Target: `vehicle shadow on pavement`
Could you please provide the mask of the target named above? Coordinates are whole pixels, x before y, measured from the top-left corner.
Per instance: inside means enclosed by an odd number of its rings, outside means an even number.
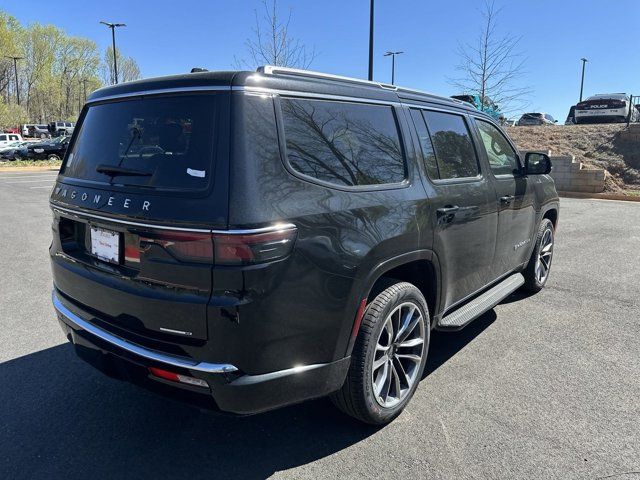
[[[375,433],[379,429],[357,423],[330,406],[327,400],[318,400],[252,417],[226,417],[214,415],[158,397],[134,386],[104,377],[76,357],[70,345],[64,344],[0,364],[0,478],[92,478],[209,478],[265,478],[278,471],[300,466],[342,450]]]
[[[460,331],[452,332],[444,332],[433,330],[431,336],[427,363],[423,377],[424,378],[435,371],[461,350],[479,335],[497,319],[496,312],[492,309],[480,316]]]

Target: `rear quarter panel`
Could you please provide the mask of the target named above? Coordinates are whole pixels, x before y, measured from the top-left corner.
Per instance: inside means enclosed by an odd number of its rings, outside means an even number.
[[[370,191],[344,191],[315,184],[292,175],[285,167],[277,131],[276,110],[272,97],[238,94],[233,98],[234,126],[234,146],[230,184],[230,228],[252,228],[280,222],[292,222],[298,227],[298,235],[293,255],[282,263],[244,271],[232,281],[230,274],[225,281],[242,285],[243,291],[218,291],[213,294],[239,304],[239,323],[231,324],[220,315],[214,301],[210,311],[213,331],[221,331],[228,342],[245,342],[245,349],[252,354],[240,362],[249,370],[276,370],[298,364],[324,363],[344,356],[357,309],[362,296],[363,280],[374,267],[391,257],[419,249],[419,232],[416,217],[424,192],[416,173],[409,167],[407,184],[400,188]]]

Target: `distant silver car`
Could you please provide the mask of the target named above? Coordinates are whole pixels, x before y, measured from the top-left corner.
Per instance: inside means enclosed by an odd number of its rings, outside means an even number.
[[[517,126],[526,126],[549,125],[553,125],[558,122],[551,115],[544,113],[524,113],[517,122]]]
[[[72,134],[75,126],[75,122],[67,122],[59,121],[57,122],[50,122],[48,125],[48,130],[51,134],[51,136],[70,135]]]

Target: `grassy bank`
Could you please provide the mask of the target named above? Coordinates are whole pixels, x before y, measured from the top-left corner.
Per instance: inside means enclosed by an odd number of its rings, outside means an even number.
[[[59,168],[61,164],[61,160],[18,160],[12,161],[0,162],[0,171],[4,168],[29,167],[44,167]]]

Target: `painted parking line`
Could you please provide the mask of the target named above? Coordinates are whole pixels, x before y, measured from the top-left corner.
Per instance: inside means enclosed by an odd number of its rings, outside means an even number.
[[[8,184],[15,184],[32,183],[47,182],[51,182],[52,180],[50,177],[49,179],[33,180],[27,180],[11,181],[7,181],[1,183]]]
[[[49,185],[45,186],[30,186],[29,189],[52,189],[53,187],[52,185]]]
[[[58,176],[56,175],[30,175],[10,176],[6,176],[0,175],[0,180],[4,180],[23,179],[46,178],[55,178]]]
[[[0,175],[8,175],[6,176],[15,175],[30,175],[53,174],[57,174],[58,170],[51,169],[43,170],[10,170],[6,171],[2,168],[0,168]]]

